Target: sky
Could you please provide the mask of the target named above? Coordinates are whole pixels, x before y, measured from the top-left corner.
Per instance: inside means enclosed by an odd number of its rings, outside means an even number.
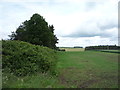
[[[12,31],[16,31],[16,30],[20,25],[20,24],[26,20],[29,20],[32,15],[36,13],[37,13],[44,17],[46,21],[47,21],[49,25],[53,25],[55,29],[54,33],[58,38],[59,39],[58,44],[55,44],[59,47],[66,47],[83,46],[81,47],[100,45],[118,45],[118,4],[119,0],[0,0],[0,39],[9,39],[8,35],[10,35]]]

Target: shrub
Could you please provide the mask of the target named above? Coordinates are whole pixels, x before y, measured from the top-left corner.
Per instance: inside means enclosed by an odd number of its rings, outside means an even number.
[[[10,72],[18,76],[23,76],[37,72],[53,72],[55,70],[56,62],[56,58],[55,51],[46,47],[39,46],[37,45],[33,45],[29,43],[21,41],[15,41],[5,40],[7,41],[2,41],[2,67],[4,72],[4,69],[9,68]]]

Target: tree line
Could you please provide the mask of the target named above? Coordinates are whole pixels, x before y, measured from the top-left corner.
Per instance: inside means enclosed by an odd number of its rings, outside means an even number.
[[[120,46],[112,45],[108,45],[104,46],[91,46],[85,47],[85,50],[119,50],[120,48]]]

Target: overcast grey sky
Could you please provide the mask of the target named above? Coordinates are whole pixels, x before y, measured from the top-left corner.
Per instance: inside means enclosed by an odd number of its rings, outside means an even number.
[[[15,31],[18,26],[23,22],[26,20],[29,20],[31,16],[35,13],[37,13],[43,16],[50,25],[53,24],[55,28],[55,33],[59,40],[59,44],[58,42],[57,46],[82,46],[101,45],[109,45],[107,44],[113,45],[118,44],[118,1],[120,0],[0,0],[0,14],[1,12],[0,19],[0,37],[1,39],[5,39],[9,38],[8,35],[10,35],[12,31]]]

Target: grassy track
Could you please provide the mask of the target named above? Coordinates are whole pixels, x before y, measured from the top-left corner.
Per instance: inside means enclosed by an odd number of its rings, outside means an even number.
[[[108,53],[100,52],[90,51],[87,51],[83,52],[60,52],[58,53],[59,58],[58,67],[60,71],[60,74],[59,79],[61,83],[67,87],[72,87],[83,88],[81,87],[90,88],[104,88],[108,87],[109,88],[113,88],[118,87],[118,81],[117,83],[118,77],[118,54]]]
[[[58,60],[57,69],[59,72],[58,77],[54,77],[48,74],[38,74],[31,76],[29,76],[18,78],[12,75],[8,74],[7,73],[3,74],[3,87],[12,88],[117,88],[118,86],[118,54],[114,53],[110,53],[93,51],[85,51],[81,52],[75,51],[70,51],[68,52],[58,52]]]

